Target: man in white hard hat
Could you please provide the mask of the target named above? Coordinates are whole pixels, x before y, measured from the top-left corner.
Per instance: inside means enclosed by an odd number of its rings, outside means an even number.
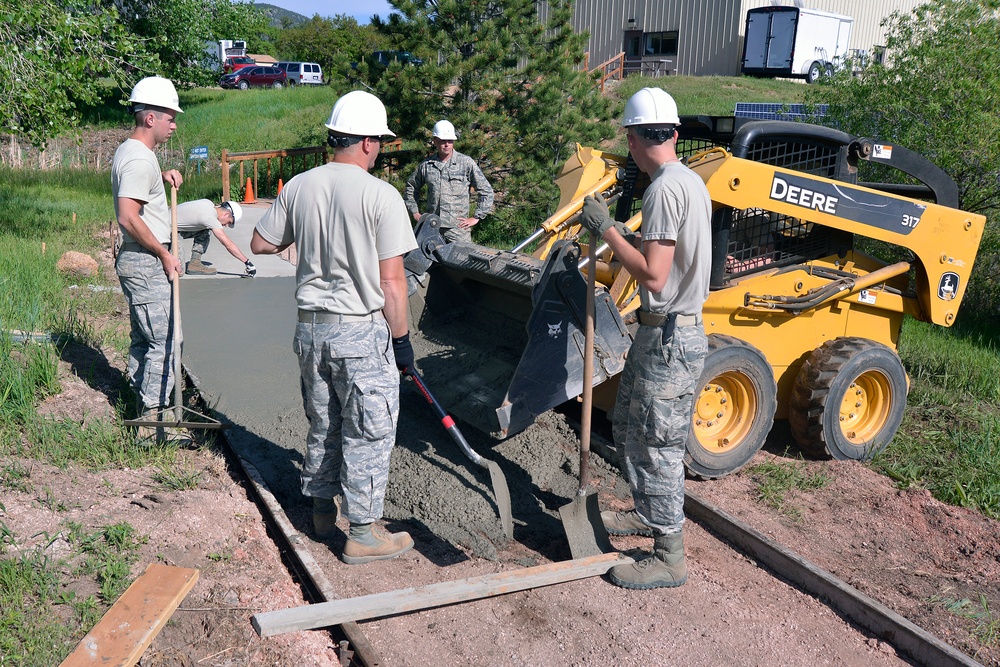
[[[182,336],[172,320],[172,282],[182,269],[180,263],[171,253],[171,217],[163,183],[179,188],[183,180],[181,173],[175,169],[161,173],[153,148],[167,142],[176,127],[175,117],[182,112],[175,88],[169,80],[159,77],[147,77],[135,84],[129,99],[135,123],[133,132],[117,149],[113,159],[111,176],[115,213],[122,232],[122,243],[116,259],[116,270],[125,296],[129,303],[131,327],[128,367],[128,379],[142,404],[140,419],[154,422],[172,402],[170,398],[175,379],[173,375],[173,336]],[[138,430],[142,441],[161,440],[172,434],[149,426]]]
[[[454,142],[458,139],[453,124],[446,120],[440,120],[432,128],[432,142],[437,152],[421,162],[407,181],[405,195],[407,209],[417,222],[425,212],[440,216],[442,233],[446,241],[462,241],[471,242],[471,228],[492,212],[494,196],[492,187],[475,161],[469,156],[454,150]],[[477,201],[475,214],[469,217],[470,201],[470,187],[476,189]],[[417,202],[425,185],[427,189],[426,201],[422,206]]]
[[[690,430],[694,397],[707,353],[707,340],[701,318],[703,304],[708,296],[711,258],[711,199],[703,180],[679,161],[676,151],[678,115],[674,99],[660,88],[644,88],[633,95],[626,104],[623,121],[631,157],[652,180],[642,197],[641,247],[633,246],[614,226],[602,197],[587,196],[580,221],[595,237],[603,239],[640,286],[639,326],[626,361],[613,414],[614,438],[623,454],[622,463],[630,482],[635,508],[628,512],[602,512],[602,519],[611,535],[646,535],[654,538],[652,555],[635,563],[613,567],[608,576],[613,583],[626,588],[645,589],[681,586],[687,577],[683,546],[684,458]]]
[[[304,408],[310,425],[301,479],[302,494],[312,498],[314,530],[321,539],[333,535],[337,525],[340,495],[349,528],[341,560],[350,565],[397,557],[414,545],[407,532],[390,534],[377,524],[382,515],[399,408],[399,372],[407,374],[415,362],[408,330],[408,293],[402,255],[417,247],[403,200],[395,188],[368,173],[375,164],[383,137],[396,136],[388,129],[386,109],[378,98],[364,91],[353,91],[338,99],[326,124],[333,161],[293,177],[255,228],[250,249],[257,254],[277,254],[294,242],[297,251],[296,296],[299,317],[293,344],[299,360]]]
[[[253,278],[256,274],[256,268],[224,231],[224,227],[232,228],[242,218],[242,209],[237,202],[226,201],[217,206],[209,198],[182,203],[177,208],[177,223],[180,237],[193,239],[191,258],[186,267],[186,273],[194,275],[213,275],[217,273],[216,269],[203,263],[202,257],[210,242],[210,232],[214,234],[232,256],[245,264],[245,276]]]

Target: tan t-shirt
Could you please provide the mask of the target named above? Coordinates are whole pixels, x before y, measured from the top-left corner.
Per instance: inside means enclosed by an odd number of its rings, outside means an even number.
[[[178,232],[197,232],[208,229],[222,229],[222,224],[219,220],[215,204],[210,199],[201,199],[183,203],[177,206],[177,216]]]
[[[119,198],[130,198],[141,202],[140,216],[157,240],[162,243],[169,243],[171,239],[171,221],[161,172],[155,153],[141,142],[130,137],[119,146],[114,155],[111,174],[114,203],[116,218],[119,214]],[[136,242],[125,232],[122,228],[123,242]]]
[[[382,309],[385,300],[380,285],[379,261],[402,255],[417,247],[402,197],[394,187],[354,165],[330,163],[295,176],[284,187],[272,207],[257,224],[256,230],[266,241],[279,246],[295,242],[298,261],[296,297],[300,310],[325,311],[343,315],[363,315]]]
[[[706,185],[699,175],[679,162],[669,162],[660,166],[643,196],[641,230],[643,242],[655,240],[674,240],[675,244],[673,261],[667,281],[659,292],[653,294],[644,288],[640,288],[640,297],[643,308],[656,312],[695,315],[701,314],[704,303],[708,296],[711,266],[711,226],[712,204]]]

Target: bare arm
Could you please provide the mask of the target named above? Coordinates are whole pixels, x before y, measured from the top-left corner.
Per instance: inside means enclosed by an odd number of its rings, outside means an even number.
[[[260,255],[267,254],[278,254],[287,248],[292,244],[276,245],[271,243],[262,237],[255,228],[251,241],[250,248],[252,253]]]
[[[164,181],[170,184],[174,187],[179,188],[183,181],[183,175],[177,170],[175,169],[162,173],[162,177]]]
[[[385,297],[383,312],[389,326],[393,338],[398,338],[408,334],[408,290],[402,255],[379,261],[380,279],[380,285]]]
[[[142,219],[140,213],[143,203],[132,198],[120,197],[118,201],[118,221],[124,231],[135,241],[158,257],[162,264],[165,274],[169,280],[173,280],[175,275],[179,275],[181,268],[181,264],[164,245],[159,242]]]
[[[641,251],[633,246],[612,227],[603,235],[603,240],[607,242],[618,260],[641,285],[651,292],[660,292],[666,283],[673,263],[675,242],[671,240],[652,240],[643,242]]]
[[[219,228],[220,229],[213,229],[213,233],[230,254],[245,264],[248,260],[248,259],[240,250],[236,244],[226,234],[223,229]]]

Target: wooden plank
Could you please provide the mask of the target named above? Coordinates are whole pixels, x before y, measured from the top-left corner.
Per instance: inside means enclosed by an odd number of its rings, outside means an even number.
[[[66,659],[61,663],[61,667],[85,667],[95,665],[103,667],[133,667],[165,624],[180,603],[197,581],[200,572],[196,569],[182,568],[152,563],[140,577],[136,579]]]
[[[686,493],[684,507],[686,515],[719,535],[742,551],[773,570],[780,576],[806,592],[824,601],[858,626],[871,632],[920,664],[938,667],[984,667],[979,663],[850,585],[768,538],[745,523],[695,495]]]
[[[253,627],[261,637],[340,624],[350,621],[364,620],[473,600],[601,575],[616,565],[635,562],[631,558],[615,552],[585,558],[558,562],[535,567],[468,578],[463,580],[436,583],[418,587],[257,614],[251,618]]]

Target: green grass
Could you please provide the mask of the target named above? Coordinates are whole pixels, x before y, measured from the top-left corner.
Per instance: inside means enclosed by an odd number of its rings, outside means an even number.
[[[980,594],[977,601],[973,601],[967,598],[956,598],[949,596],[933,596],[927,600],[930,604],[941,606],[951,613],[971,623],[970,635],[984,646],[993,647],[1000,645],[1000,620],[990,608],[988,600],[984,595]]]
[[[802,462],[774,460],[766,463],[749,466],[746,471],[756,486],[758,501],[792,518],[801,519],[801,511],[791,500],[796,492],[824,488],[831,480],[824,470],[813,472]]]

